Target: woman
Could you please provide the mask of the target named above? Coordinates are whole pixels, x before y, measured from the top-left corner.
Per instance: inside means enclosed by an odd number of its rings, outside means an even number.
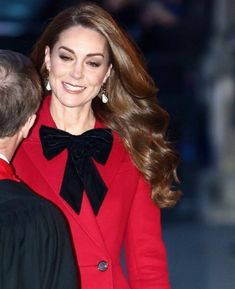
[[[52,20],[36,44],[31,56],[51,92],[45,99],[39,114],[39,118],[28,140],[23,143],[14,161],[17,173],[33,189],[59,206],[69,221],[81,274],[81,286],[85,289],[103,288],[128,289],[169,289],[166,255],[161,233],[160,216],[160,207],[168,207],[174,205],[179,197],[179,193],[171,191],[171,186],[175,178],[175,171],[178,161],[176,154],[169,148],[164,136],[167,125],[168,114],[156,104],[155,87],[142,65],[139,55],[131,42],[105,10],[93,4],[84,4],[64,10]],[[120,263],[120,252],[124,244],[126,265],[128,274],[128,282],[122,271]]]

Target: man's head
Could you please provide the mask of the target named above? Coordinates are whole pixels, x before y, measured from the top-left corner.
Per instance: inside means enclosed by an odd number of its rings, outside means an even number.
[[[26,56],[14,51],[0,49],[0,138],[9,137],[13,136],[17,132],[29,121],[35,113],[40,105],[42,94],[40,79],[31,61]],[[33,117],[32,123],[36,117]]]

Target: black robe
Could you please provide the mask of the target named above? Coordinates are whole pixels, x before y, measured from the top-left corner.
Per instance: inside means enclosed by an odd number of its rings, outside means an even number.
[[[60,211],[52,203],[33,193],[22,183],[9,180],[0,180],[0,289],[80,289],[79,277],[74,254],[66,221]]]

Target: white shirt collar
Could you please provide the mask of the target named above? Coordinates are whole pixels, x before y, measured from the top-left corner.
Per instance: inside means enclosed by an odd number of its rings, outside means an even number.
[[[9,162],[9,161],[6,157],[6,156],[1,153],[0,154],[0,159],[2,159],[6,161],[8,164]]]

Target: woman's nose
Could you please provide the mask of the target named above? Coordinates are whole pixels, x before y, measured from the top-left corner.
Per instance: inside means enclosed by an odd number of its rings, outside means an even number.
[[[81,78],[83,75],[83,68],[82,63],[77,62],[75,63],[74,63],[72,67],[71,72],[72,77],[77,78]]]

